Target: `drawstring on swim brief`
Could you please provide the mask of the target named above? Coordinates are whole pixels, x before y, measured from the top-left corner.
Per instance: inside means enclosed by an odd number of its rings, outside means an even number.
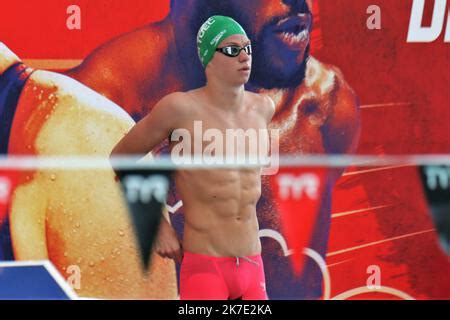
[[[242,259],[251,263],[257,266],[259,266],[258,262],[255,261],[246,257],[241,257],[237,256],[235,257],[236,259],[236,266],[239,267],[240,261],[240,259]]]

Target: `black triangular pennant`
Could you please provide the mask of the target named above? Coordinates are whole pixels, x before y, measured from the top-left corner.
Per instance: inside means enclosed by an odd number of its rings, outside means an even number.
[[[433,218],[434,223],[436,227],[441,245],[444,251],[450,256],[450,165],[428,165],[420,167],[420,173],[423,187],[425,191],[429,209]]]
[[[116,172],[120,180],[123,193],[134,228],[136,240],[137,242],[144,268],[147,271],[149,267],[152,247],[157,234],[168,192],[172,170],[138,169],[132,170],[117,170]]]

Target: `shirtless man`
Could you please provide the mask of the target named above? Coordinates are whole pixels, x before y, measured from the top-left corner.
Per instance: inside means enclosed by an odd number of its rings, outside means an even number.
[[[305,153],[324,154],[351,153],[356,149],[359,133],[359,104],[355,94],[337,68],[320,62],[309,54],[310,31],[312,26],[312,16],[310,10],[310,1],[298,0],[221,1],[201,0],[172,0],[169,16],[163,21],[149,25],[119,37],[98,48],[78,67],[72,70],[68,74],[120,105],[136,120],[141,119],[164,96],[172,92],[190,90],[204,85],[205,77],[201,64],[196,57],[195,37],[200,24],[213,14],[223,14],[234,18],[243,25],[254,47],[252,75],[246,86],[251,92],[270,94],[276,105],[276,113],[269,127],[280,129],[280,153]],[[272,297],[279,298],[312,299],[321,297],[322,279],[320,269],[314,261],[307,260],[301,279],[294,276],[289,263],[278,243],[265,241],[266,247],[263,251],[268,282],[268,291]],[[331,189],[343,170],[330,170],[321,206],[309,247],[325,257],[331,217]],[[279,218],[267,183],[263,179],[261,200],[258,205],[261,229],[270,229],[280,232]],[[174,215],[174,225],[178,226],[182,215]]]
[[[154,255],[149,278],[143,273],[132,230],[119,188],[115,182],[113,170],[68,170],[38,170],[17,172],[17,182],[12,191],[9,212],[0,213],[0,225],[0,260],[50,260],[65,278],[79,274],[79,286],[73,287],[79,296],[98,298],[174,299],[178,296],[174,262]],[[134,121],[118,106],[71,78],[55,73],[27,68],[15,54],[0,42],[0,120],[2,125],[0,135],[1,154],[43,157],[48,156],[82,156],[107,157],[116,143],[134,125]]]
[[[160,230],[166,230],[155,247],[158,253],[176,259],[182,259],[180,279],[180,299],[267,299],[260,240],[258,234],[259,226],[256,214],[256,205],[261,193],[260,169],[232,169],[180,170],[175,173],[175,181],[185,208],[185,222],[182,253],[176,234],[164,218]],[[269,97],[245,91],[244,86],[250,77],[251,63],[251,43],[241,26],[231,18],[223,16],[212,16],[202,25],[198,33],[198,53],[204,67],[207,81],[206,86],[183,93],[172,93],[160,100],[148,115],[138,122],[113,150],[112,155],[137,154],[146,154],[177,129],[186,129],[194,136],[194,121],[202,121],[204,130],[215,128],[225,135],[226,129],[266,129],[274,113],[274,103]],[[199,142],[192,140],[192,145]]]

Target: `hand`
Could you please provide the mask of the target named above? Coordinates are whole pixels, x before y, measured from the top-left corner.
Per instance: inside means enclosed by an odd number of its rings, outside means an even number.
[[[183,255],[183,251],[182,246],[179,240],[175,231],[168,221],[163,217],[160,225],[157,237],[155,243],[154,249],[161,257],[166,258],[174,259],[177,263],[181,263]]]

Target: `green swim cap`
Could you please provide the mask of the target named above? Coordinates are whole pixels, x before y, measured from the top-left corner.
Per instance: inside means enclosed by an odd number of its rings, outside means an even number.
[[[197,35],[197,42],[198,54],[203,66],[206,67],[213,57],[216,49],[222,40],[229,36],[239,34],[247,36],[247,35],[242,26],[233,19],[226,16],[215,15],[210,17],[200,28]]]

